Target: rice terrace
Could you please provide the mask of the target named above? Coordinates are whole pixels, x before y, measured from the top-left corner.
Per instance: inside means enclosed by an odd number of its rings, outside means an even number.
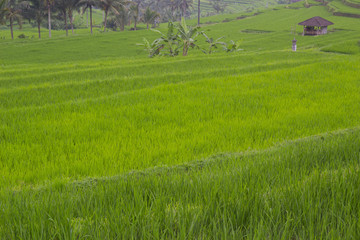
[[[278,0],[128,0],[0,0],[0,239],[298,239],[360,239],[360,0],[302,0],[298,1]]]

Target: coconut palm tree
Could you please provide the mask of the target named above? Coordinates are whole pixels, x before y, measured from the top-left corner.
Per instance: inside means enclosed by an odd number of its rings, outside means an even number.
[[[5,17],[7,2],[5,0],[1,0],[0,3],[0,22],[1,26],[3,24],[5,24]]]
[[[97,5],[98,3],[98,1],[94,0],[80,0],[79,5],[79,6],[83,6],[83,14],[88,8],[90,12],[90,24],[91,34],[93,34],[93,27],[92,23],[93,25],[92,16],[92,11],[93,7]]]
[[[121,30],[119,31],[124,31],[126,23],[127,25],[129,21],[131,16],[130,17],[130,13],[127,8],[121,7],[120,7],[118,11],[118,14],[113,14],[115,13],[110,12],[108,16],[107,27],[108,28],[112,28],[115,32],[118,27]]]
[[[192,9],[193,0],[180,0],[180,2],[179,6],[181,10],[182,14],[182,18],[183,16],[185,19],[186,15],[186,11],[190,9],[191,7]]]
[[[74,34],[73,19],[73,11],[79,8],[79,6],[80,0],[69,0],[65,1],[67,2],[67,12],[69,17],[72,33],[73,34]]]
[[[130,7],[130,11],[131,15],[134,20],[134,30],[137,30],[137,23],[139,16],[140,1],[138,2],[134,2]]]
[[[160,16],[159,15],[157,12],[153,11],[148,7],[147,7],[143,15],[143,22],[147,24],[147,29],[149,29],[149,24],[153,24],[156,18]]]
[[[54,4],[55,0],[43,0],[45,1],[45,5],[47,6],[48,24],[49,36],[50,39],[51,37],[51,8]]]
[[[11,36],[12,39],[14,39],[13,32],[13,27],[14,21],[17,21],[21,29],[21,21],[22,19],[21,14],[21,10],[14,0],[9,0],[6,7],[4,10],[4,15],[7,20],[9,20],[10,24]]]
[[[193,0],[168,0],[170,1],[169,3],[173,11],[177,10],[181,12],[181,17],[186,17],[186,11],[192,8],[193,2]]]
[[[126,24],[131,21],[131,13],[128,8],[122,7],[122,5],[119,9],[119,14],[117,15],[117,19],[120,30],[120,31],[124,31],[125,27]]]
[[[200,12],[201,14],[200,5],[201,4],[200,0],[198,0],[198,27],[200,24]]]
[[[56,0],[55,2],[55,6],[57,10],[59,10],[62,15],[63,15],[65,24],[66,36],[68,36],[68,31],[67,16],[67,12],[69,1],[70,0]]]
[[[24,15],[28,16],[30,18],[35,20],[37,24],[38,30],[38,35],[40,40],[41,36],[41,24],[45,15],[46,11],[46,7],[45,5],[46,3],[42,0],[29,0],[22,3],[25,4],[24,12],[23,10]]]
[[[99,4],[100,6],[103,10],[105,14],[104,19],[104,33],[106,30],[107,18],[110,11],[117,15],[120,14],[119,11],[120,7],[126,7],[126,3],[127,5],[129,2],[125,0],[100,0]]]

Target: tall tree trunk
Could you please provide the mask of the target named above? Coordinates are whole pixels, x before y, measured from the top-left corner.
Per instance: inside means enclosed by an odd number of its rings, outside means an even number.
[[[41,34],[40,27],[41,29],[40,22],[39,21],[37,22],[38,26],[38,34],[40,40],[41,38]]]
[[[87,8],[86,13],[86,25],[88,29],[89,26],[89,12]]]
[[[90,10],[90,22],[91,34],[93,34],[92,23],[92,5],[89,6]]]
[[[198,27],[200,24],[200,11],[201,13],[200,8],[200,0],[198,0]]]
[[[138,30],[136,29],[137,25],[137,20],[135,16],[134,21],[134,30]]]
[[[73,18],[72,11],[69,11],[68,15],[69,15],[70,22],[71,26],[72,34],[74,34],[73,22]]]
[[[187,56],[188,50],[189,47],[187,42],[185,42],[183,48],[183,56]]]
[[[13,32],[13,20],[11,16],[10,18],[10,25],[11,35],[12,41],[14,39]]]
[[[108,11],[105,11],[104,24],[104,32],[106,32],[107,19]]]
[[[185,2],[187,0],[183,0],[182,9],[182,14],[183,16],[181,17],[184,17],[185,20],[186,11],[186,7]]]
[[[67,19],[67,15],[65,11],[64,14],[65,24],[66,36],[68,36],[68,32]]]
[[[48,5],[48,24],[49,34],[49,38],[51,38],[51,9],[50,2],[49,0],[47,1]]]

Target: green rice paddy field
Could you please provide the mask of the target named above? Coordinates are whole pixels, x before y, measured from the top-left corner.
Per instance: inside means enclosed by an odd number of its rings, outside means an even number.
[[[333,16],[322,5],[308,8],[279,8],[237,20],[241,14],[211,17],[204,19],[202,29],[215,37],[226,36],[225,41],[242,39],[241,51],[233,53],[216,52],[209,56],[195,50],[187,57],[169,58],[165,57],[151,58],[136,44],[144,37],[155,39],[156,33],[146,30],[89,34],[87,29],[76,30],[76,35],[66,38],[63,31],[54,31],[52,39],[48,39],[44,30],[42,39],[17,39],[10,41],[7,29],[0,32],[6,39],[0,40],[0,239],[360,239],[360,53],[360,19]],[[296,24],[314,16],[321,16],[335,23],[328,35],[313,37],[301,36],[302,28],[297,27],[298,52],[291,52],[292,30]],[[36,35],[36,30],[26,28],[14,34]],[[159,30],[165,30],[167,24],[162,24]]]

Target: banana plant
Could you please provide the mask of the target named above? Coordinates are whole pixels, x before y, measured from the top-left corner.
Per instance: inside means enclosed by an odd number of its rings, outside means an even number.
[[[196,37],[200,34],[199,30],[200,28],[198,25],[197,27],[187,26],[184,18],[182,18],[180,23],[177,27],[178,31],[178,35],[181,40],[182,40],[183,44],[183,56],[187,56],[189,48],[196,48],[200,49],[200,48],[196,43]]]
[[[241,41],[236,41],[236,42],[232,40],[230,40],[230,43],[225,45],[224,45],[223,49],[227,52],[233,52],[243,50],[239,48],[240,46]]]
[[[226,43],[224,42],[219,41],[225,37],[216,38],[218,39],[214,40],[214,39],[209,37],[203,32],[200,33],[206,38],[206,42],[210,45],[209,46],[208,52],[205,53],[211,54],[213,52],[213,48],[217,48],[217,45],[221,45],[226,46]]]
[[[148,53],[150,58],[155,57],[153,56],[159,55],[161,50],[164,48],[164,44],[162,39],[160,38],[155,40],[151,43],[145,38],[143,38],[143,43],[138,43],[135,45],[141,46],[145,47],[144,48]]]
[[[175,32],[175,28],[174,24],[170,21],[169,20],[168,26],[168,30],[166,34],[163,33],[158,30],[152,29],[151,30],[160,34],[161,36],[160,40],[164,43],[168,51],[168,53],[163,54],[166,55],[171,56],[173,57],[178,55],[179,51],[179,41],[178,36]]]

